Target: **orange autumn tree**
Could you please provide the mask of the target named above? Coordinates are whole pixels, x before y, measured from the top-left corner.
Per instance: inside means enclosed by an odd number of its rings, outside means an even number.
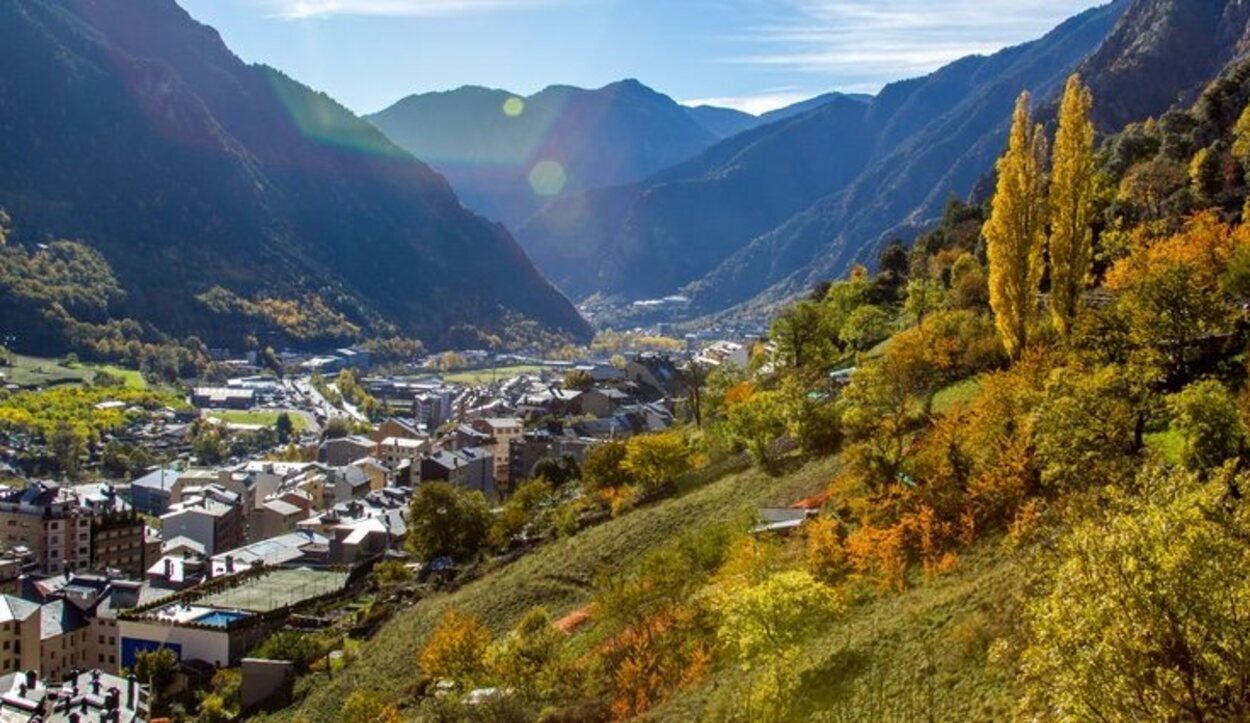
[[[486,675],[486,655],[492,640],[490,632],[478,617],[463,613],[451,607],[444,614],[421,650],[418,661],[421,672],[429,678],[450,680],[467,684],[479,681]]]
[[[1132,340],[1141,347],[1158,349],[1169,359],[1173,367],[1183,373],[1186,365],[1184,352],[1202,337],[1224,333],[1230,329],[1238,301],[1250,291],[1250,232],[1243,226],[1235,228],[1219,219],[1215,212],[1204,212],[1191,217],[1179,232],[1134,250],[1126,257],[1116,262],[1106,275],[1106,287],[1119,295],[1118,306],[1128,321]]]

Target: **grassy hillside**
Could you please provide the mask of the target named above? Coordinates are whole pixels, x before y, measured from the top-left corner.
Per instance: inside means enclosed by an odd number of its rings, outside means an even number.
[[[67,384],[81,384],[91,381],[99,371],[103,371],[123,379],[127,387],[134,389],[147,389],[147,383],[140,372],[113,365],[81,363],[66,366],[62,360],[13,354],[9,356],[12,366],[0,366],[0,374],[5,375],[5,382],[28,388],[34,388]]]
[[[292,708],[277,714],[276,720],[334,721],[343,698],[356,687],[370,687],[397,699],[403,689],[416,680],[416,656],[420,645],[448,605],[481,617],[497,634],[510,628],[531,606],[542,605],[558,616],[588,603],[597,574],[629,567],[643,554],[692,530],[741,519],[745,525],[759,505],[786,504],[823,489],[837,468],[837,460],[827,459],[811,463],[790,474],[774,479],[755,469],[729,475],[696,490],[637,511],[552,544],[453,593],[423,600],[381,629],[373,639],[361,647],[359,659],[333,678],[311,677],[301,681],[296,693],[305,698]]]
[[[1020,578],[1020,556],[995,540],[983,543],[965,554],[956,570],[927,581],[916,580],[917,586],[902,594],[868,597],[838,622],[806,642],[798,662],[802,682],[796,697],[801,701],[794,720],[846,721],[999,720],[1009,719],[1016,688],[1011,672],[988,663],[988,647],[1014,619],[1011,599]],[[697,687],[653,711],[647,718],[656,721],[732,720],[747,676],[727,664],[714,672]]]

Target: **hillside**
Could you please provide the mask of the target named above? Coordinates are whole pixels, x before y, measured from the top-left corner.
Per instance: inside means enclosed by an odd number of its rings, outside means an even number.
[[[572,538],[557,541],[450,594],[428,598],[400,613],[361,648],[359,659],[347,673],[334,680],[310,679],[303,682],[300,694],[307,696],[295,707],[276,716],[275,720],[302,719],[317,721],[335,721],[341,701],[352,687],[370,687],[395,700],[415,681],[410,677],[393,675],[395,670],[412,670],[418,650],[414,642],[426,638],[444,611],[452,606],[482,617],[497,634],[508,630],[529,608],[540,604],[558,616],[590,603],[598,577],[629,569],[644,553],[679,539],[682,535],[730,523],[739,526],[749,521],[758,505],[788,504],[822,489],[837,466],[833,459],[809,465],[784,479],[774,479],[755,470],[730,474],[706,486],[586,530]]]
[[[664,171],[639,184],[582,195],[554,203],[518,231],[518,237],[549,276],[575,298],[596,290],[630,299],[656,297],[684,290],[693,297],[694,313],[712,313],[751,299],[777,284],[793,292],[814,279],[835,277],[853,261],[873,258],[873,244],[889,230],[909,223],[917,225],[936,215],[951,193],[965,195],[988,169],[1000,147],[1015,91],[1027,87],[1043,98],[1052,94],[1066,75],[1105,39],[1128,2],[1121,1],[1077,15],[1039,40],[986,56],[965,57],[925,77],[893,83],[866,104],[846,97],[807,113],[727,139],[689,162]],[[589,274],[584,268],[586,259],[600,259]]]
[[[230,52],[215,31],[196,22],[171,0],[129,2],[20,0],[0,5],[0,152],[0,204],[12,219],[11,246],[64,238],[82,242],[101,254],[122,292],[111,296],[109,313],[178,339],[195,334],[210,344],[242,347],[247,337],[314,346],[368,336],[403,334],[437,345],[478,338],[478,334],[523,335],[524,320],[540,330],[584,338],[589,328],[565,298],[540,276],[505,229],[466,212],[444,180],[334,101],[269,68],[246,65]],[[40,309],[5,308],[5,319],[31,319]],[[20,338],[45,330],[20,324],[8,330]]]

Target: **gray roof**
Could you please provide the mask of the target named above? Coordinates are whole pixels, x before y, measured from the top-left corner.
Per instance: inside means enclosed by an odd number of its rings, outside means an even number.
[[[41,615],[41,639],[45,640],[78,630],[88,625],[78,608],[62,599],[58,599],[42,606]]]
[[[5,594],[0,596],[0,622],[23,621],[39,611],[39,605],[14,596]]]
[[[171,491],[174,483],[182,473],[174,469],[158,468],[136,479],[131,482],[131,488],[139,487],[151,490],[158,490],[167,492]]]

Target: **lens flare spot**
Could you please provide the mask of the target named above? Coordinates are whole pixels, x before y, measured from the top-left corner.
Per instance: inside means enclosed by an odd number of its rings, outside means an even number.
[[[537,163],[531,170],[529,176],[530,185],[536,194],[542,196],[554,196],[560,193],[567,183],[567,177],[564,168],[558,162],[551,160],[544,160]]]
[[[506,116],[512,118],[519,117],[524,111],[525,107],[525,103],[523,99],[519,97],[509,97],[503,104],[503,111]]]

